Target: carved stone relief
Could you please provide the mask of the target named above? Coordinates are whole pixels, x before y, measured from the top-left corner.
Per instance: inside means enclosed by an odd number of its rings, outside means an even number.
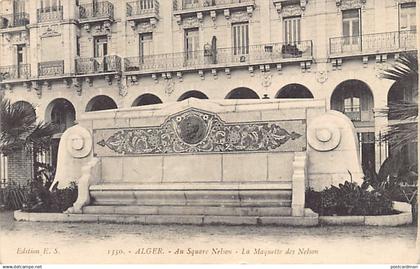
[[[247,12],[243,11],[239,11],[241,12],[236,12],[232,13],[230,19],[232,23],[234,23],[245,22],[249,20],[249,16]]]
[[[342,10],[352,9],[363,8],[366,3],[367,0],[336,0],[336,3],[338,7]]]
[[[108,129],[96,130],[94,137],[97,137],[95,152],[99,155],[133,154],[203,153],[216,152],[279,152],[302,150],[306,143],[305,130],[306,124],[301,121],[265,121],[249,123],[227,123],[214,114],[194,109],[189,110],[170,116],[161,126],[151,127],[128,128],[117,130]]]
[[[302,15],[302,10],[301,6],[297,5],[289,5],[282,8],[281,14],[283,17],[300,16]]]

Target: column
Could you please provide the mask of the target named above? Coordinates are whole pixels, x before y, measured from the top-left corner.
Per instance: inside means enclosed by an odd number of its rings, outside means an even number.
[[[389,111],[388,107],[384,106],[385,107],[380,107],[374,108],[375,130],[375,167],[378,172],[382,164],[388,156],[388,143],[380,140],[386,132],[388,125],[388,111]]]

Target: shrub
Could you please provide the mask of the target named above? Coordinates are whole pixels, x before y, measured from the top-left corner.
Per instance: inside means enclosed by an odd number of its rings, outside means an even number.
[[[386,215],[394,213],[392,207],[392,201],[384,196],[380,193],[375,191],[370,191],[357,185],[358,184],[346,181],[344,184],[339,184],[339,187],[332,186],[320,192],[317,192],[309,188],[306,193],[306,200],[305,207],[311,208],[314,211],[323,216],[340,215],[340,216],[355,215]]]
[[[28,196],[28,191],[27,187],[16,183],[16,182],[12,181],[8,183],[7,183],[5,187],[1,189],[0,190],[0,201],[3,208],[7,210],[16,210],[21,209],[23,205],[26,201]]]
[[[77,198],[78,193],[77,186],[73,181],[70,186],[64,189],[55,189],[51,191],[43,184],[38,181],[32,181],[30,191],[27,202],[22,209],[23,211],[30,212],[51,212],[60,213],[64,211],[73,205]]]

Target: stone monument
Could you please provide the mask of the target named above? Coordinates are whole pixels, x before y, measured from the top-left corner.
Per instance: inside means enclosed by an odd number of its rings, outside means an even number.
[[[59,188],[66,187],[72,181],[77,181],[79,194],[74,206],[67,213],[89,216],[106,216],[109,221],[129,220],[139,223],[177,223],[200,224],[222,223],[233,224],[273,224],[316,225],[318,221],[317,214],[304,208],[306,188],[311,187],[317,190],[349,180],[361,182],[363,177],[358,156],[357,140],[352,122],[343,114],[333,111],[327,111],[323,100],[229,100],[215,101],[190,98],[182,102],[86,113],[79,117],[79,124],[67,130],[60,141],[57,171],[55,181]]]

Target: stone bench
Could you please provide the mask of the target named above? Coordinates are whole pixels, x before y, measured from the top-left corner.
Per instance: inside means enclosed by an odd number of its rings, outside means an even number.
[[[67,186],[70,181],[77,181],[79,189],[78,200],[68,212],[88,214],[141,215],[167,215],[268,216],[305,218],[305,188],[310,187],[319,189],[348,180],[350,172],[353,181],[361,181],[362,175],[358,157],[356,136],[350,119],[337,112],[326,112],[324,101],[310,100],[283,101],[279,100],[230,100],[216,101],[189,99],[182,102],[124,109],[95,112],[82,115],[77,126],[71,128],[64,133],[60,142],[57,172],[55,181],[60,188]]]

